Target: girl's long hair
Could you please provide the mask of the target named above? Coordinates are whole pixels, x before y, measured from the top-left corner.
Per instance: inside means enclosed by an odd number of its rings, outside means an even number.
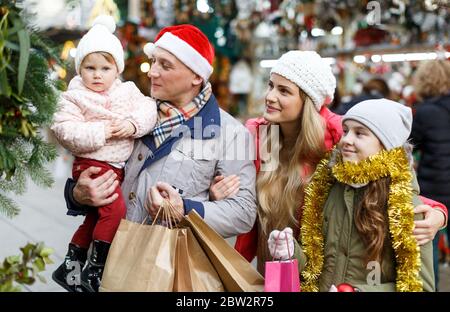
[[[389,193],[390,178],[386,177],[369,183],[363,194],[362,198],[356,206],[354,214],[354,220],[356,228],[366,247],[367,254],[366,259],[366,264],[371,261],[377,261],[381,263],[383,249],[387,232],[388,234],[388,220],[386,207]]]
[[[312,101],[301,89],[300,92],[300,97],[303,103],[303,110],[299,122],[297,137],[293,146],[283,146],[283,135],[273,143],[270,133],[273,125],[269,125],[269,133],[262,141],[261,149],[267,151],[272,160],[279,152],[279,163],[276,169],[271,171],[260,171],[257,177],[256,185],[258,201],[258,216],[262,232],[266,236],[274,229],[282,229],[287,226],[295,228],[299,227],[298,221],[299,209],[302,206],[304,194],[304,187],[309,177],[301,177],[305,166],[309,166],[311,175],[317,164],[325,156],[325,147],[324,138],[325,134],[324,125],[322,118],[316,110]]]
[[[381,262],[383,255],[383,249],[386,238],[387,240],[389,221],[387,211],[387,206],[391,180],[389,176],[369,183],[359,202],[355,207],[355,211],[354,220],[356,228],[366,247],[367,254],[366,258],[366,262],[375,261]],[[407,155],[411,171],[413,166],[412,149],[412,145],[406,142],[403,147]]]

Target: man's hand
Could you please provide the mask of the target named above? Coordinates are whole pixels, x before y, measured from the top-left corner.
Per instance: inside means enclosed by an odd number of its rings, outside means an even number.
[[[129,121],[127,120],[116,120],[111,123],[111,137],[120,139],[125,138],[131,137],[135,132],[136,130],[135,126]]]
[[[146,206],[149,211],[149,213],[154,220],[164,200],[168,200],[175,209],[173,216],[179,221],[184,215],[184,205],[181,197],[177,191],[173,187],[166,183],[162,182],[158,182],[155,187],[151,187],[148,193],[147,198]]]
[[[89,167],[81,173],[77,182],[73,190],[73,196],[76,202],[82,205],[86,205],[96,207],[103,206],[111,203],[118,198],[118,193],[113,193],[119,184],[119,181],[116,180],[117,176],[112,169],[102,175],[94,179],[91,178],[91,176],[101,171],[101,168],[97,167]]]
[[[424,213],[425,219],[421,220],[414,221],[415,225],[413,232],[413,234],[416,238],[418,245],[423,245],[427,243],[433,239],[438,231],[443,225],[445,221],[444,213],[440,209],[435,209],[428,205],[418,205],[414,210],[414,214]]]

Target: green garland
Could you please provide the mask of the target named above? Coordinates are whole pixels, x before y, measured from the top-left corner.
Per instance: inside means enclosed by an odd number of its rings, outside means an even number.
[[[414,226],[414,215],[412,202],[411,173],[409,164],[404,148],[396,148],[389,151],[384,150],[358,163],[344,162],[339,158],[337,163],[330,169],[329,164],[329,159],[322,160],[318,166],[310,184],[305,191],[305,203],[302,220],[301,239],[303,249],[308,261],[302,274],[303,278],[302,291],[319,291],[319,280],[324,261],[324,245],[322,232],[323,216],[323,207],[328,196],[330,189],[336,180],[346,184],[364,184],[389,176],[391,180],[388,202],[389,229],[395,254],[397,275],[396,286],[397,291],[423,291],[422,282],[419,275],[421,265],[420,256],[420,250],[412,233]]]

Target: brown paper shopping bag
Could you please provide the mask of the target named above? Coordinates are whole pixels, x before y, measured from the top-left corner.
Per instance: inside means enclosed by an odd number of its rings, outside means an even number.
[[[224,291],[223,284],[216,271],[190,229],[191,228],[186,228],[178,230],[178,237],[176,253],[175,268],[174,291],[183,292],[193,291],[198,292],[220,292]]]
[[[249,262],[236,251],[233,247],[229,245],[225,239],[207,225],[199,215],[193,209],[185,218],[181,223],[191,228],[195,236],[200,243],[203,249],[207,254],[209,259],[214,266],[223,283],[226,291],[264,291],[264,279]]]
[[[172,291],[175,272],[175,254],[177,243],[178,233],[179,229],[172,229],[158,225],[149,225],[136,223],[122,219],[109,251],[99,291]]]

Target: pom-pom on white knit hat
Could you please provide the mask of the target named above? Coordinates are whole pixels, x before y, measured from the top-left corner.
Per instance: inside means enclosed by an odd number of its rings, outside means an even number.
[[[320,111],[323,105],[329,104],[333,99],[336,86],[336,80],[332,72],[331,66],[317,53],[313,51],[304,51],[294,50],[286,53],[281,56],[276,63],[270,72],[280,75],[294,83],[311,98],[317,110]]]
[[[78,45],[75,60],[76,73],[80,74],[80,66],[84,58],[89,54],[95,52],[106,52],[112,55],[116,63],[119,73],[122,73],[124,69],[124,54],[122,45],[118,38],[113,34],[116,28],[116,25],[113,17],[105,15],[99,15],[93,22],[91,29],[83,36]]]

